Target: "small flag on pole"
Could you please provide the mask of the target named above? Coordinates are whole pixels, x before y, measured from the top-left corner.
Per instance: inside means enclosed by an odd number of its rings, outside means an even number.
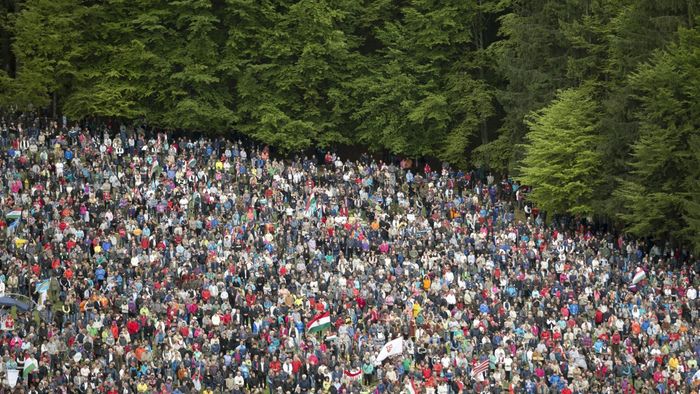
[[[646,274],[644,270],[641,268],[637,268],[637,269],[632,281],[632,284],[635,285],[646,278]]]
[[[355,381],[360,379],[362,374],[362,370],[358,368],[354,370],[344,370],[344,374],[345,378],[349,381]]]
[[[48,279],[46,280],[45,280],[36,284],[36,289],[37,293],[47,293],[49,289],[50,285],[50,280]]]
[[[305,215],[306,217],[310,217],[314,215],[316,211],[317,207],[317,203],[316,199],[315,192],[313,192],[308,199],[306,204],[305,211]]]
[[[338,339],[337,335],[333,334],[329,335],[328,334],[325,338],[325,341],[332,342],[330,341],[334,341]]]
[[[471,377],[473,378],[484,372],[488,370],[489,366],[489,360],[484,360],[473,368],[471,372]]]
[[[20,210],[15,210],[8,212],[6,215],[6,219],[15,220],[21,218],[22,211]]]
[[[330,316],[330,312],[325,312],[315,316],[307,325],[307,331],[310,333],[314,333],[319,332],[330,327],[331,323]]]
[[[37,363],[35,359],[29,358],[31,359],[25,360],[25,363],[23,371],[23,378],[25,378],[26,379],[28,375],[32,372],[37,369]]]

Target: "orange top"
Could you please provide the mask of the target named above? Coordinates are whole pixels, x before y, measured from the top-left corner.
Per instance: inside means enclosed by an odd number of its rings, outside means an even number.
[[[145,352],[145,350],[143,347],[139,347],[134,351],[135,357],[136,355],[137,360],[142,361],[142,358]]]

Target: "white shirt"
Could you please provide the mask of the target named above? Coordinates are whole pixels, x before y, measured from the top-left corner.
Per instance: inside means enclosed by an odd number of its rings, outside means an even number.
[[[511,369],[513,361],[511,357],[509,356],[507,356],[504,360],[504,366],[506,371],[511,371]]]
[[[499,347],[499,348],[496,349],[494,353],[495,356],[499,361],[504,359],[505,355],[505,353],[503,349]]]
[[[454,281],[454,275],[452,271],[448,271],[445,275],[445,279],[449,285],[451,283]]]

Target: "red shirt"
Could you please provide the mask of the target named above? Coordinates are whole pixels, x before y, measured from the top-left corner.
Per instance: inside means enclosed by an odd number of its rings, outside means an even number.
[[[252,306],[255,302],[256,298],[254,294],[250,294],[246,295],[246,303],[248,307]]]
[[[316,355],[312,353],[309,357],[308,360],[310,364],[314,365],[318,364],[318,359]]]
[[[181,336],[185,337],[189,337],[189,328],[185,326],[183,326],[179,329]]]
[[[270,364],[270,370],[271,370],[277,373],[281,371],[281,362],[277,360],[278,361],[272,361]]]
[[[621,339],[620,335],[617,331],[612,337],[612,343],[618,345],[620,343]]]
[[[132,320],[127,323],[127,329],[129,333],[129,334],[133,335],[137,333],[139,331],[140,327],[137,321]]]
[[[596,324],[600,324],[601,323],[603,319],[603,315],[601,311],[600,310],[596,310],[595,315],[595,320]]]
[[[546,341],[547,340],[550,338],[550,335],[549,331],[543,331],[541,335],[541,338]]]

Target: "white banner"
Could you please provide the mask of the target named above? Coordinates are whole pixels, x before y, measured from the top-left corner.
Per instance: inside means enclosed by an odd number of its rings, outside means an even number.
[[[386,343],[382,348],[380,352],[375,361],[375,365],[379,365],[383,360],[387,358],[395,355],[399,355],[403,353],[403,339],[404,338],[400,337]]]
[[[16,386],[18,380],[19,374],[19,370],[15,369],[8,369],[7,372],[7,380],[10,387],[13,388]]]

